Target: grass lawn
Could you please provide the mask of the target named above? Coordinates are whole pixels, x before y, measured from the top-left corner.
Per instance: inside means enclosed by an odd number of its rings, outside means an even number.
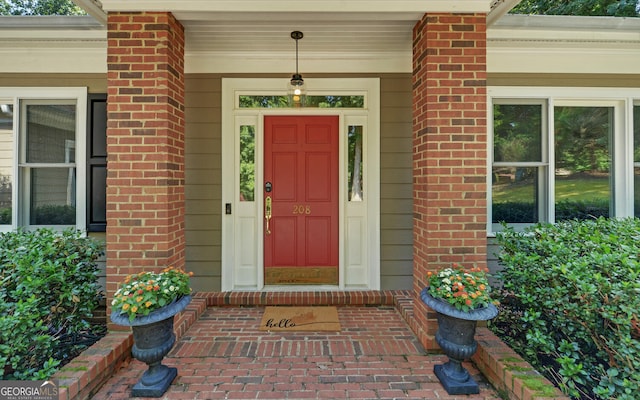
[[[582,177],[578,178],[556,178],[555,193],[556,202],[565,200],[582,201],[607,201],[610,197],[610,183],[608,177]],[[533,181],[511,185],[501,185],[493,187],[493,203],[509,203],[513,202],[520,203],[533,203],[535,198],[535,190]]]

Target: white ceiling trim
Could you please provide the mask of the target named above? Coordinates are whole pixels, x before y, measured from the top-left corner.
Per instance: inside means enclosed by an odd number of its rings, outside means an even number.
[[[270,13],[293,12],[328,12],[337,13],[402,12],[415,13],[438,12],[490,12],[494,0],[383,0],[307,0],[303,1],[295,0],[198,0],[101,0],[103,10],[108,12],[113,11],[169,11],[174,13],[189,12],[203,13],[210,12],[218,13],[225,12],[243,12],[249,10],[253,12]]]

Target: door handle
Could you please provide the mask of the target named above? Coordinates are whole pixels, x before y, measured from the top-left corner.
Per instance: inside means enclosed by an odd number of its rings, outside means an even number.
[[[271,234],[270,227],[270,220],[272,216],[272,200],[270,196],[265,197],[265,215],[266,225],[265,223],[266,230],[266,234],[269,235]]]

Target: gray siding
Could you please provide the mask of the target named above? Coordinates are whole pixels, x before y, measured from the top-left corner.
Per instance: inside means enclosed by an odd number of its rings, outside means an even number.
[[[185,187],[186,209],[185,221],[186,229],[186,269],[193,272],[197,278],[191,281],[194,291],[219,291],[221,287],[221,191],[222,174],[221,163],[221,80],[219,76],[195,74],[186,76],[185,111],[186,128],[185,133]]]
[[[0,86],[5,87],[88,87],[88,93],[107,93],[107,81],[106,74],[3,74],[0,77]]]
[[[214,291],[221,289],[221,77],[217,75],[188,75],[186,79],[186,134],[186,247],[187,269],[194,272],[198,278],[194,280],[194,290]],[[412,277],[412,119],[411,74],[398,75],[386,75],[381,77],[382,104],[381,117],[381,279],[383,289],[407,289],[411,287]]]
[[[413,236],[412,165],[412,81],[411,74],[399,74],[381,76],[381,151],[380,158],[381,178],[380,187],[381,197],[380,201],[381,211],[381,289],[411,289],[413,280]]]
[[[523,73],[519,74],[493,73],[489,73],[487,79],[488,86],[538,86],[561,87],[636,87],[640,86],[640,74],[630,75],[602,74],[527,74]]]

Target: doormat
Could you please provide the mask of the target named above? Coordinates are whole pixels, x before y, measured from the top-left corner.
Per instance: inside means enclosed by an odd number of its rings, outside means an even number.
[[[339,322],[337,310],[335,306],[322,306],[304,307],[282,306],[267,306],[265,309],[259,330],[266,331],[340,331],[341,327]]]

